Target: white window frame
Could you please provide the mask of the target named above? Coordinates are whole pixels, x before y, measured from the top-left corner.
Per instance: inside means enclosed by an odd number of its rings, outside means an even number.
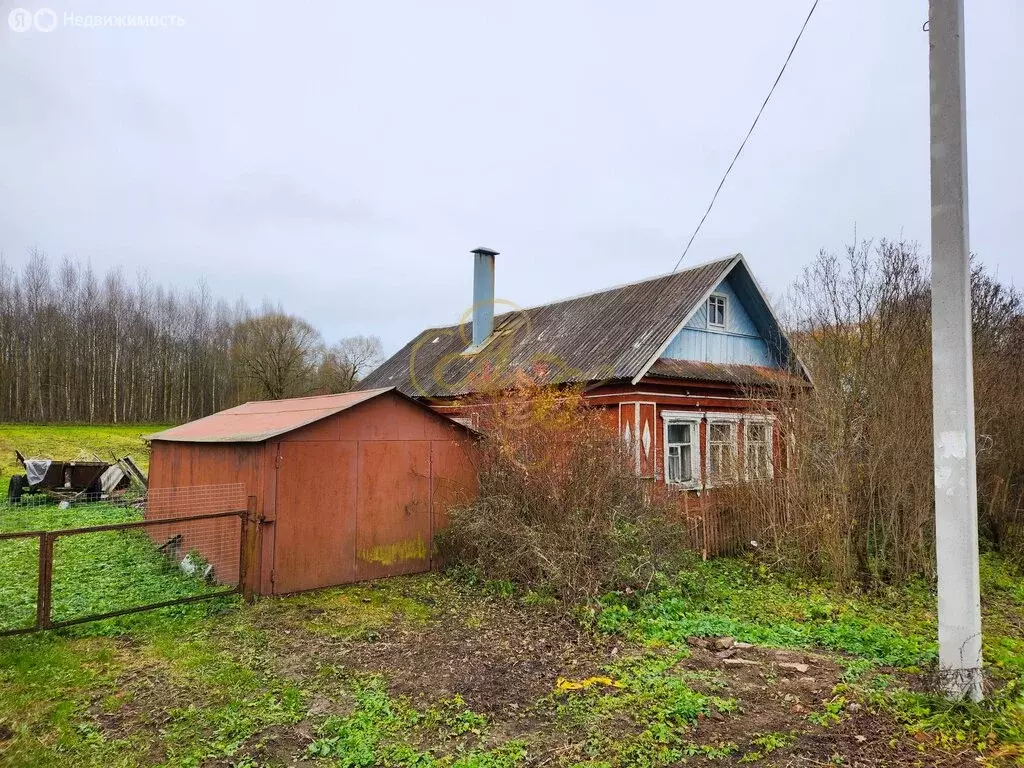
[[[728,295],[714,293],[709,296],[706,307],[707,315],[707,328],[725,330],[728,325]],[[712,300],[721,300],[722,323],[712,323]]]
[[[752,416],[748,415],[743,418],[744,426],[744,439],[743,456],[744,476],[747,481],[774,480],[774,427],[776,419],[771,415],[760,415]],[[749,460],[747,429],[748,424],[764,424],[767,428],[767,447],[768,475],[764,478],[754,478],[751,473],[751,464]]]
[[[679,411],[662,411],[661,416],[663,423],[663,476],[666,486],[682,490],[696,490],[701,488],[701,442],[700,427],[702,419],[702,413]],[[691,465],[692,479],[688,482],[669,482],[669,424],[682,424],[689,425],[691,429]]]
[[[727,485],[734,484],[739,481],[739,440],[738,427],[743,418],[743,414],[725,413],[707,413],[706,415],[705,462],[707,469],[707,478],[704,486],[709,489],[715,485]],[[729,424],[731,431],[734,474],[727,478],[713,478],[711,471],[711,424]]]

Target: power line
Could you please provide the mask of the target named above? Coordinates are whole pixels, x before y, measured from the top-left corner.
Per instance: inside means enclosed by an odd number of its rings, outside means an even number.
[[[820,0],[814,0],[808,13],[778,74],[747,133],[720,181],[708,206],[672,271],[676,271],[683,261],[696,237],[712,209],[722,188],[728,176],[747,143],[781,79],[806,28]]]

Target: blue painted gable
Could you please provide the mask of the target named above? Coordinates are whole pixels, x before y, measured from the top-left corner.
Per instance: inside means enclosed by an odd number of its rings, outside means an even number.
[[[741,364],[785,368],[784,356],[776,343],[770,343],[773,335],[777,338],[781,333],[757,292],[750,277],[742,269],[734,269],[712,292],[727,298],[726,329],[709,328],[707,302],[703,303],[667,347],[662,356],[669,359],[692,360],[723,364]]]

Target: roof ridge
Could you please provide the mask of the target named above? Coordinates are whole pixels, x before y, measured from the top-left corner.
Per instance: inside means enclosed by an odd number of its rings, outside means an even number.
[[[383,387],[374,389],[360,390],[351,390],[344,392],[284,398],[276,399],[247,401],[226,411],[242,407],[246,405],[261,403],[269,403],[290,401],[320,399],[358,395],[365,395],[373,393],[379,393],[395,387]]]
[[[620,290],[630,287],[685,274],[717,264],[723,264],[730,263],[743,254],[736,252],[726,257],[705,261],[682,270],[676,270],[641,279],[546,302],[509,310],[494,315],[495,324],[499,318],[518,313],[552,306]],[[427,327],[420,331],[409,343],[413,342],[432,331],[443,331],[471,324],[471,318],[463,322],[445,325]]]
[[[706,261],[683,270],[675,270],[639,280],[628,282],[551,301],[511,311],[521,311],[554,305],[611,292],[617,291],[625,288],[664,279],[675,276],[680,276],[690,272],[717,264],[723,264],[731,262],[741,254],[737,252],[727,257]]]

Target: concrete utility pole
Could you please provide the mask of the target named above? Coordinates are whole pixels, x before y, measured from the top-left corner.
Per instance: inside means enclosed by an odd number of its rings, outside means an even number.
[[[931,161],[933,426],[938,584],[939,660],[948,696],[978,700],[982,696],[980,587],[977,520],[977,492],[967,188],[964,51],[964,0],[930,0],[929,36],[930,48]]]

